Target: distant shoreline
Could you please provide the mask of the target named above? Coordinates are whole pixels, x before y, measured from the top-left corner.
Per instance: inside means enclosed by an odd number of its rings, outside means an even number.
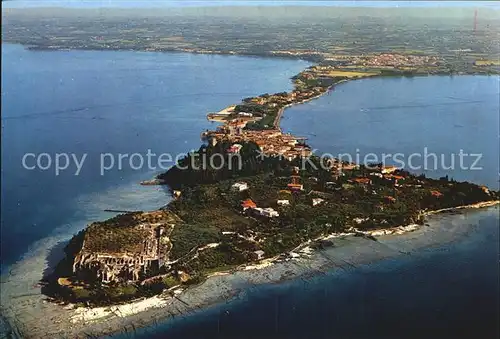
[[[313,64],[319,64],[324,61],[324,57],[317,54],[311,54],[295,55],[283,53],[261,52],[263,53],[253,52],[244,53],[231,51],[211,50],[210,51],[201,49],[197,50],[173,48],[171,49],[156,49],[158,50],[139,48],[96,48],[74,47],[64,47],[58,46],[50,47],[30,44],[14,41],[3,40],[1,43],[21,46],[27,50],[32,51],[52,52],[71,51],[84,51],[107,52],[130,52],[153,53],[172,53],[179,54],[202,55],[225,56],[245,57],[263,59],[273,59],[298,60],[308,62]],[[454,72],[416,73],[410,75],[398,74],[380,74],[369,76],[374,78],[383,77],[409,77],[439,75],[445,76],[460,75],[500,75],[500,71],[496,72],[484,73],[472,70],[462,70]],[[347,81],[358,80],[355,78],[351,79],[347,79],[331,86],[332,87],[342,82]],[[376,52],[367,54],[380,54]],[[393,52],[397,54],[402,52]]]
[[[27,50],[37,52],[35,51],[46,52],[78,51],[111,52],[131,52],[154,53],[167,53],[199,55],[227,56],[244,57],[264,59],[274,59],[297,60],[304,61],[312,63],[316,63],[322,61],[317,58],[319,57],[297,56],[283,54],[263,53],[245,53],[225,51],[212,51],[194,50],[172,49],[163,49],[155,50],[139,48],[86,48],[78,47],[74,48],[70,47],[62,47],[58,46],[53,48],[49,47],[29,44],[25,44],[21,42],[4,40],[0,43],[21,46]]]

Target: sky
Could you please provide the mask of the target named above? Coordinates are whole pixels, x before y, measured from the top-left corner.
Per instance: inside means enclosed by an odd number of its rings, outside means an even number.
[[[144,0],[140,1],[136,0],[3,0],[2,4],[3,8],[45,7],[95,8],[110,7],[114,8],[159,7],[181,7],[214,6],[228,5],[235,6],[267,6],[286,5],[331,6],[352,6],[375,7],[462,7],[489,7],[500,8],[500,1],[373,1],[365,0],[343,1],[291,0],[274,1],[272,0],[220,0],[216,1],[208,0],[201,1],[183,0]]]

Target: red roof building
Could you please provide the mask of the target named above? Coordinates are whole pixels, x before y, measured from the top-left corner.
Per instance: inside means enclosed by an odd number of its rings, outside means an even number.
[[[286,186],[291,190],[295,190],[295,191],[299,190],[303,190],[303,186],[302,184],[298,184],[290,183]]]
[[[404,180],[405,178],[405,177],[400,175],[388,174],[389,175],[384,175],[384,178],[391,180],[394,180],[395,183],[397,183],[401,180]]]
[[[235,154],[239,153],[241,149],[243,146],[239,144],[236,144],[232,145],[232,146],[228,148],[227,153],[231,153]]]
[[[355,183],[367,185],[367,184],[371,184],[372,182],[372,180],[368,178],[364,178],[365,177],[361,178],[355,178],[351,180],[351,181]]]
[[[251,200],[252,199],[247,199],[243,201],[242,200],[241,207],[245,210],[249,208],[252,209],[257,207],[256,203]]]
[[[444,195],[440,192],[436,190],[433,190],[430,192],[432,196],[440,198],[439,197],[443,196]]]
[[[395,202],[396,200],[397,199],[391,196],[385,196],[384,199],[389,202]]]

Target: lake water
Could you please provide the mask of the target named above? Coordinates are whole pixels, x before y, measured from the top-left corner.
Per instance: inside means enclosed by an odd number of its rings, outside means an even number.
[[[68,236],[76,232],[88,223],[112,216],[103,212],[104,209],[133,210],[153,210],[168,203],[168,197],[161,189],[136,185],[139,181],[152,178],[161,169],[156,158],[151,158],[152,167],[147,165],[146,156],[149,148],[155,154],[170,153],[172,157],[199,147],[201,131],[214,126],[206,120],[206,113],[219,110],[248,96],[291,89],[290,78],[310,64],[301,61],[201,55],[128,52],[96,52],[88,51],[31,52],[18,45],[2,44],[2,144],[1,255],[2,263],[11,263],[25,253],[34,242],[54,233]],[[54,158],[56,153],[73,153],[80,159],[87,154],[80,173],[76,176],[76,164],[56,176],[53,168],[46,170],[25,170],[22,161],[25,153],[48,153]],[[123,157],[122,170],[118,169],[118,155],[140,153],[146,161],[142,169],[134,170],[140,165],[137,156],[132,164]],[[114,168],[101,174],[101,154],[111,153],[116,160]],[[35,160],[29,157],[27,165],[33,167]],[[107,166],[111,157],[105,157]]]
[[[378,78],[357,80],[339,85],[330,93],[304,105],[295,106],[287,110],[281,125],[285,131],[308,137],[308,142],[321,154],[325,152],[335,155],[348,154],[356,161],[357,154],[362,161],[370,153],[382,162],[383,154],[387,155],[387,163],[394,163],[395,153],[401,153],[400,159],[405,161],[406,168],[411,167],[417,172],[436,178],[447,174],[458,180],[467,180],[499,189],[498,170],[500,149],[499,140],[499,76],[431,76],[410,78]],[[462,164],[460,164],[460,150],[463,150]]]
[[[2,147],[1,246],[2,272],[25,255],[46,255],[49,248],[68,238],[88,223],[111,216],[104,209],[144,210],[155,209],[167,203],[170,198],[159,188],[138,186],[137,182],[151,177],[159,171],[146,168],[135,170],[126,165],[100,174],[100,153],[139,153],[182,153],[199,146],[199,133],[212,125],[205,118],[206,111],[215,111],[248,96],[291,89],[290,77],[310,64],[299,61],[221,56],[127,52],[96,52],[84,51],[30,52],[20,46],[3,44],[2,53]],[[479,226],[480,231],[458,244],[424,252],[413,260],[390,261],[364,267],[347,274],[332,274],[305,282],[299,281],[276,286],[263,286],[250,290],[244,299],[143,331],[143,337],[196,338],[299,338],[445,337],[483,333],[488,337],[495,333],[498,298],[498,217],[490,212],[480,212],[466,221]],[[282,126],[287,131],[308,136],[310,145],[325,152],[393,153],[421,151],[423,144],[435,153],[465,152],[483,154],[480,171],[446,171],[450,175],[495,187],[498,183],[498,77],[463,77],[390,78],[360,80],[339,86],[330,94],[310,103],[287,110]],[[56,176],[53,170],[25,170],[21,163],[25,153],[63,153],[88,154],[80,174],[75,176],[75,165]],[[442,172],[436,171],[428,174],[440,176]]]

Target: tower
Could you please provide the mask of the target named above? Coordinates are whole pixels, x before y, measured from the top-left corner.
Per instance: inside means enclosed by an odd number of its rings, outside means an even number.
[[[293,173],[290,177],[291,179],[291,184],[290,182],[287,186],[290,190],[295,191],[299,191],[303,190],[303,186],[304,185],[300,184],[300,176],[298,175],[299,171],[299,168],[294,166]]]
[[[300,176],[296,175],[292,175],[291,178],[291,182],[293,185],[297,185],[300,184]]]
[[[476,33],[477,27],[477,16],[478,12],[477,9],[475,9],[474,14],[474,19],[473,32]]]

